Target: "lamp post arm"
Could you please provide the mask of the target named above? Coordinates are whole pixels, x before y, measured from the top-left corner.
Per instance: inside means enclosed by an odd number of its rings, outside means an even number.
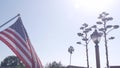
[[[88,39],[88,43],[87,41],[88,45],[91,40],[90,36]]]
[[[110,30],[106,32],[106,35],[113,30],[115,30],[113,28],[111,29]]]
[[[87,45],[85,44],[80,44],[85,46]]]

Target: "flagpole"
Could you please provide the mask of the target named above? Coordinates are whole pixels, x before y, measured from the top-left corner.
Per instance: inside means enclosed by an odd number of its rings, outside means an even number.
[[[21,14],[17,14],[17,15],[6,22],[0,26],[0,28],[1,28],[8,23],[17,17],[21,16],[19,15]]]

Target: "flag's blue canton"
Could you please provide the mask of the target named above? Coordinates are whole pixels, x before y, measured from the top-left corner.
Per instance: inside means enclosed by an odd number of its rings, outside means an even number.
[[[11,26],[9,27],[11,28],[17,32],[25,41],[26,39],[25,33],[26,35],[25,29],[22,23],[22,20],[20,18]]]

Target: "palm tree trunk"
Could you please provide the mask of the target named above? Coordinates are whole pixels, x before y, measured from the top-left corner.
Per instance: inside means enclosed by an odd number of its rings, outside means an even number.
[[[70,60],[69,65],[71,65],[71,58],[72,54],[70,54]]]

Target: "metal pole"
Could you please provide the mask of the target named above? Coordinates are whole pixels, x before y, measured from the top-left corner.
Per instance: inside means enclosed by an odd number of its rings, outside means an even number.
[[[0,29],[2,27],[11,21],[17,17],[21,16],[19,15],[21,14],[17,14],[17,15],[6,22],[0,26]]]
[[[100,60],[99,51],[99,47],[97,42],[95,46],[96,59],[96,68],[100,68]]]

